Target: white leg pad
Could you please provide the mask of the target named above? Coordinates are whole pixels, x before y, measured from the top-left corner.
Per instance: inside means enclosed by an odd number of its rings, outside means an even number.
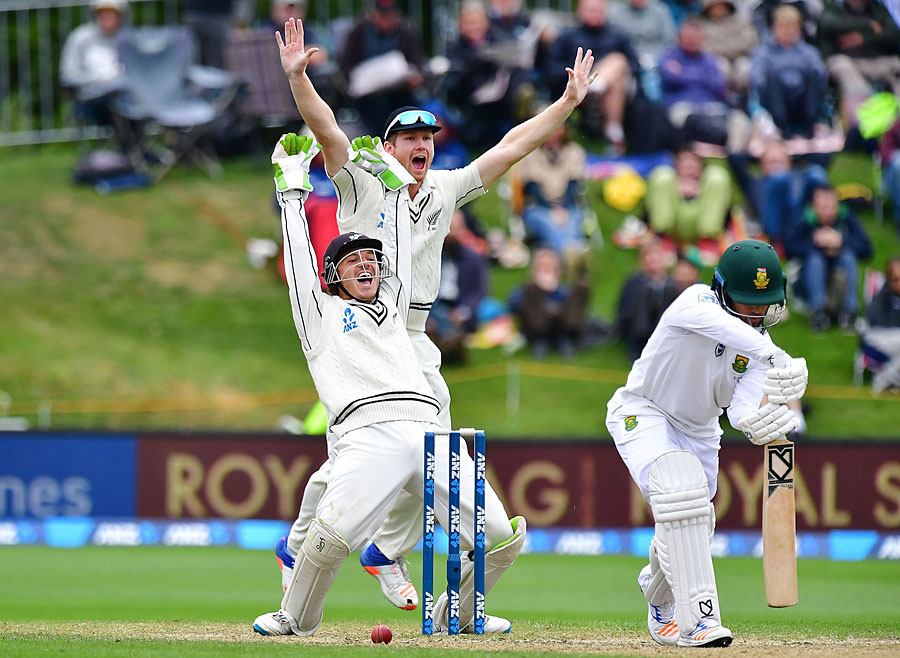
[[[676,617],[682,637],[689,636],[700,622],[720,624],[720,612],[709,544],[710,534],[710,506],[708,484],[701,462],[692,453],[685,451],[672,451],[662,455],[654,461],[649,470],[650,502],[656,524],[655,544],[660,567],[673,592],[676,604]]]
[[[513,564],[520,553],[524,544],[527,527],[525,519],[521,517],[515,518],[516,528],[512,538],[502,545],[486,553],[485,558],[485,595],[489,592],[506,570]],[[474,622],[475,611],[474,606],[474,561],[470,559],[466,553],[461,556],[460,593],[460,629],[464,629],[470,624]],[[436,601],[434,609],[434,618],[440,626],[446,628],[447,624],[447,595],[444,591]]]
[[[305,540],[298,554],[291,583],[284,594],[281,607],[297,625],[291,624],[291,630],[298,635],[311,635],[318,629],[322,620],[325,596],[330,588],[343,561],[350,554],[349,546],[337,533],[333,528],[317,519],[311,522]]]

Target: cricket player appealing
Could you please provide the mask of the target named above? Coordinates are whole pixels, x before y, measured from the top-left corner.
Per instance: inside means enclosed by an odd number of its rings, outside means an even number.
[[[369,153],[351,150],[352,159],[379,176],[386,186],[383,241],[355,232],[341,234],[331,242],[324,256],[324,278],[330,294],[322,292],[303,207],[311,188],[307,169],[318,148],[313,139],[289,134],[279,142],[273,155],[278,200],[281,206],[286,268],[293,317],[317,392],[326,409],[334,436],[332,466],[325,488],[296,559],[279,611],[258,616],[252,627],[262,635],[311,635],[321,624],[325,597],[343,560],[362,545],[383,522],[402,490],[421,498],[424,484],[424,432],[437,430],[440,406],[425,378],[406,328],[410,300],[412,259],[410,202],[407,187],[414,179],[373,140]],[[510,520],[494,490],[486,485],[485,584],[487,592],[519,554],[524,543],[527,523],[520,517]],[[474,549],[473,525],[474,513],[474,462],[466,450],[461,454],[461,542],[465,551]],[[443,436],[437,449],[436,514],[442,526],[448,521],[448,438]],[[460,632],[472,632],[474,624],[473,561],[463,558],[460,589]],[[447,632],[446,592],[435,603],[435,631]],[[508,633],[511,625],[507,619],[487,616],[486,633]]]
[[[563,96],[538,115],[511,130],[502,140],[466,167],[450,171],[430,170],[434,155],[433,134],[441,129],[432,113],[414,107],[399,108],[388,117],[383,135],[384,150],[392,155],[415,180],[406,187],[412,223],[412,277],[407,330],[423,374],[439,404],[439,424],[451,429],[449,390],[440,372],[441,353],[424,332],[426,318],[439,290],[442,245],[455,210],[481,195],[516,163],[544,142],[568,117],[585,96],[597,73],[592,73],[594,62],[591,52],[579,49],[572,67],[566,69],[569,79]],[[285,24],[284,39],[276,33],[283,67],[300,113],[322,148],[327,173],[332,179],[339,197],[338,225],[341,232],[354,231],[378,237],[388,186],[362,169],[349,164],[350,139],[341,130],[329,105],[318,95],[305,71],[309,59],[318,49],[304,47],[302,22],[292,19]],[[419,599],[406,573],[403,557],[415,547],[421,537],[421,500],[403,492],[385,522],[361,556],[364,568],[378,578],[386,598],[403,609],[414,609]],[[334,451],[329,448],[329,460],[309,479],[297,520],[277,552],[282,568],[283,581],[290,579],[290,563],[305,535],[311,514],[324,490]],[[372,149],[363,148],[359,157],[378,161]]]
[[[786,282],[777,254],[770,245],[756,240],[744,240],[731,245],[720,258],[711,286],[696,284],[685,290],[664,313],[638,360],[634,363],[625,386],[617,390],[608,403],[607,426],[630,473],[653,512],[656,533],[651,542],[649,562],[637,579],[649,606],[648,625],[652,638],[660,644],[686,646],[729,646],[734,636],[722,624],[709,544],[714,531],[715,513],[711,500],[716,491],[721,429],[718,419],[725,407],[731,424],[758,446],[782,437],[798,426],[796,417],[786,404],[802,397],[809,377],[804,358],[789,359],[772,341],[766,330],[780,319],[785,304]]]

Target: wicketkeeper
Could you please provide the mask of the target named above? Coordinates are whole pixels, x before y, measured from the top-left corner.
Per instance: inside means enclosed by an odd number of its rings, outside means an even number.
[[[359,233],[344,233],[333,240],[324,254],[324,277],[329,294],[321,290],[303,206],[310,189],[308,165],[319,149],[313,139],[289,134],[279,142],[273,155],[285,246],[285,262],[293,317],[317,392],[326,409],[335,438],[333,463],[326,487],[300,549],[279,611],[258,616],[252,627],[262,635],[311,635],[321,624],[325,596],[343,560],[366,541],[382,523],[402,491],[423,495],[424,432],[438,430],[439,405],[424,377],[406,329],[411,277],[411,219],[407,187],[414,179],[372,139],[365,142],[386,166],[372,169],[387,187],[382,240]],[[526,523],[521,517],[510,521],[493,488],[486,486],[485,591],[489,590],[516,558],[524,542]],[[474,463],[466,450],[461,455],[461,543],[464,551],[474,549]],[[436,515],[445,528],[448,521],[448,441],[444,435],[437,448]],[[470,628],[474,623],[473,562],[463,559],[460,589],[460,629]],[[486,618],[486,633],[509,632],[510,621],[490,616]],[[446,592],[435,605],[436,627],[446,629]],[[357,151],[350,160],[364,159]]]
[[[382,137],[385,148],[415,180],[405,188],[412,220],[412,276],[407,330],[425,378],[440,405],[439,422],[445,428],[451,427],[449,390],[440,372],[441,353],[424,332],[426,318],[438,292],[442,245],[455,210],[482,194],[516,163],[544,142],[569,116],[584,97],[596,76],[592,54],[579,49],[571,68],[566,69],[569,78],[564,95],[538,115],[509,131],[501,141],[466,167],[450,171],[431,170],[434,154],[433,135],[441,129],[432,113],[413,107],[398,108],[388,117]],[[381,233],[380,220],[386,204],[385,191],[394,183],[378,174],[385,170],[376,153],[355,141],[357,167],[349,165],[348,150],[352,145],[339,126],[332,111],[316,91],[306,72],[307,62],[317,48],[304,49],[302,22],[292,19],[285,24],[284,37],[276,36],[283,66],[300,113],[322,147],[326,171],[332,179],[339,197],[338,227],[342,232],[354,231],[377,237]],[[406,573],[403,558],[421,539],[421,502],[416,498],[402,493],[384,524],[360,558],[365,569],[379,578],[385,596],[400,608],[414,608],[418,599]],[[284,564],[289,564],[305,533],[313,508],[324,491],[331,460],[312,476],[305,492],[299,515],[279,554]],[[289,569],[283,569],[283,578],[290,578]]]
[[[798,420],[786,404],[802,397],[809,377],[804,358],[787,359],[788,367],[774,368],[774,356],[781,353],[766,331],[780,319],[785,306],[786,280],[774,248],[757,240],[744,240],[731,245],[720,258],[711,286],[696,284],[685,290],[664,313],[627,380],[609,401],[606,423],[621,456],[653,512],[655,527],[649,562],[637,579],[649,606],[648,627],[652,638],[660,644],[686,646],[729,646],[734,636],[722,623],[709,545],[715,528],[715,512],[711,500],[716,491],[721,429],[718,419],[725,407],[731,424],[758,446],[783,437],[798,427]]]

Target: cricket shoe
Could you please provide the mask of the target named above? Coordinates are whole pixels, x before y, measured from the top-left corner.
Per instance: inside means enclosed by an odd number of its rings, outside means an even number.
[[[445,620],[447,616],[447,604],[448,600],[447,593],[443,592],[438,598],[434,605],[433,614],[434,623],[433,624],[434,634],[445,635],[449,634],[447,624]],[[485,614],[484,634],[510,634],[512,625],[510,621],[502,617],[489,615]],[[474,634],[474,617],[466,626],[460,628],[459,634]]]
[[[688,635],[681,635],[678,640],[678,646],[685,647],[727,647],[733,642],[733,636],[730,630],[714,622],[700,622],[694,630]]]
[[[417,591],[409,576],[404,557],[399,557],[396,561],[391,561],[382,554],[375,544],[371,543],[360,555],[360,561],[365,571],[377,579],[384,595],[393,605],[404,610],[416,610],[419,601]]]
[[[673,599],[658,605],[648,604],[648,629],[652,639],[662,646],[673,646],[677,644],[679,636],[678,625],[674,618],[675,612],[675,603]],[[648,564],[641,572],[637,580],[644,593],[651,580],[650,566]]]
[[[287,548],[287,538],[283,537],[276,547],[276,560],[281,571],[282,583],[283,591],[286,591],[292,580],[293,569],[295,562],[295,557],[291,555]]]
[[[283,610],[276,611],[278,612],[267,613],[256,618],[252,627],[255,632],[265,636],[271,636],[276,635],[281,636],[294,634],[298,626],[296,621],[292,618],[290,614]]]

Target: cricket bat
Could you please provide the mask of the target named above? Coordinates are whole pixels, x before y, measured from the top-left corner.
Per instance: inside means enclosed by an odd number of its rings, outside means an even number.
[[[795,496],[793,480],[794,458],[794,444],[787,440],[776,440],[765,445],[765,474],[762,516],[763,559],[767,606],[779,608],[796,605],[798,601],[798,588],[796,562]]]
[[[796,605],[798,601],[798,589],[796,563],[796,525],[794,479],[794,444],[785,438],[764,445],[764,470],[765,474],[763,498],[762,525],[764,576],[767,603],[769,607],[786,607]],[[785,367],[789,361],[785,352],[778,352],[773,357],[773,366]]]

